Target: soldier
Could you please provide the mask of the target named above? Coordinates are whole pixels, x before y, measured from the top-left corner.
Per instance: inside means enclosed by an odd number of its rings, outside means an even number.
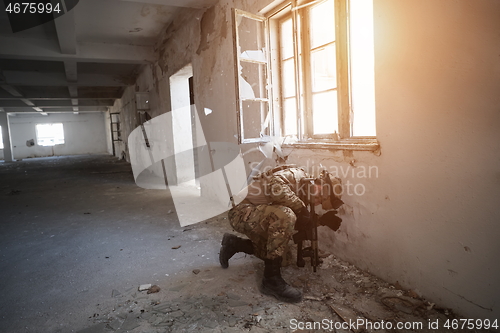
[[[302,168],[281,166],[260,175],[241,193],[246,193],[246,198],[230,210],[228,215],[231,226],[237,231],[245,235],[250,239],[244,239],[228,233],[224,234],[219,257],[222,268],[228,268],[228,260],[236,253],[241,252],[254,255],[263,260],[265,264],[263,280],[260,289],[263,294],[275,296],[279,300],[287,302],[299,302],[302,298],[302,293],[285,282],[281,276],[281,270],[282,259],[288,243],[295,231],[295,224],[303,224],[309,221],[309,212],[306,207],[305,201],[306,190],[301,188],[301,179],[310,177]],[[336,209],[344,203],[340,199],[342,192],[342,187],[340,179],[332,176],[324,169],[314,183],[315,199],[314,205],[321,205],[324,210]]]

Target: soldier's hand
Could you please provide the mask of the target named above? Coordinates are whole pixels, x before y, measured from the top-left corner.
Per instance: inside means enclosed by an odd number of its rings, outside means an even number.
[[[318,221],[320,225],[327,226],[332,229],[332,230],[337,231],[341,225],[342,219],[336,215],[338,211],[329,211],[320,217]]]

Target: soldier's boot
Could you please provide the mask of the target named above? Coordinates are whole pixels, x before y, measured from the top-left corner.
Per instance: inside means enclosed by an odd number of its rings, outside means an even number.
[[[248,239],[244,239],[231,234],[225,233],[221,242],[222,246],[220,250],[219,257],[220,264],[224,268],[228,268],[228,260],[235,254],[239,252],[243,252],[247,254],[254,254],[253,246],[252,242]]]
[[[302,299],[302,295],[301,291],[297,289],[292,287],[285,282],[281,276],[281,267],[282,259],[283,258],[279,257],[275,259],[268,259],[264,260],[265,263],[264,276],[261,287],[261,292],[267,295],[271,295],[282,301],[291,303],[300,302]]]

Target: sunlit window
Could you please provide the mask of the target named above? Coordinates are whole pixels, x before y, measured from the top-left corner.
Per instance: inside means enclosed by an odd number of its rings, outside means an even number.
[[[350,1],[350,33],[349,40],[350,48],[351,91],[353,116],[352,119],[352,134],[354,137],[361,136],[376,136],[375,119],[375,99],[374,76],[374,46],[373,23],[373,0],[357,0],[355,1]]]
[[[374,80],[373,5],[373,0],[317,0],[306,2],[285,1],[268,12],[266,18],[239,11],[235,11],[236,32],[236,43],[237,63],[241,66],[243,54],[247,54],[256,48],[265,55],[261,63],[270,69],[269,73],[263,72],[255,79],[248,75],[240,75],[238,88],[240,138],[240,142],[249,142],[264,138],[269,131],[272,135],[293,138],[292,142],[309,142],[314,140],[324,142],[336,142],[344,140],[374,140],[376,135]],[[252,115],[252,110],[245,106],[244,87],[263,87],[263,79],[267,80],[269,108],[273,121],[269,121],[267,117]],[[265,31],[268,38],[261,41],[252,40],[257,34],[244,25],[244,18],[255,23],[255,32]],[[259,118],[266,121],[258,122]]]
[[[37,144],[41,146],[53,146],[55,145],[64,144],[64,132],[62,123],[51,123],[49,124],[37,124],[36,127],[37,140]]]
[[[4,149],[3,136],[2,132],[2,128],[0,125],[0,149]]]

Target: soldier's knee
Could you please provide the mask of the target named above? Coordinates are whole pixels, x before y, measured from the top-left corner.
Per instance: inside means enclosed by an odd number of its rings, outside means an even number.
[[[293,233],[294,228],[297,217],[291,208],[284,206],[279,206],[279,212],[277,215],[281,222],[282,227],[286,230],[287,233]]]
[[[281,206],[281,209],[285,215],[287,219],[289,219],[294,225],[295,223],[297,218],[295,214],[291,208],[285,206]]]

